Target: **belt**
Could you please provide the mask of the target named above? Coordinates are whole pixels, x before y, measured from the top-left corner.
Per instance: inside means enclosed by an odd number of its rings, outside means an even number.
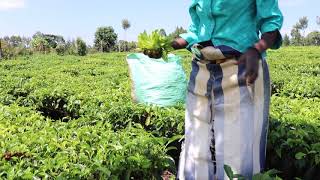
[[[231,59],[225,58],[226,59],[211,60],[198,60],[198,59],[194,57],[194,60],[201,63],[206,64],[221,64],[228,61],[229,60]]]
[[[228,46],[220,45],[222,46],[214,46],[211,41],[204,41],[206,42],[201,42],[193,45],[191,48],[191,52],[193,53],[194,57],[195,60],[199,61],[203,61],[209,63],[220,64],[224,62],[228,59],[236,58],[240,57],[241,53],[238,51]]]

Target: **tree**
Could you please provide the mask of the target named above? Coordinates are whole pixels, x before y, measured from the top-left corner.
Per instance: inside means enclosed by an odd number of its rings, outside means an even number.
[[[283,39],[283,45],[285,46],[289,46],[290,44],[290,39],[288,35],[286,33]]]
[[[86,44],[81,38],[77,38],[76,42],[77,54],[80,56],[85,56],[87,53],[87,48]]]
[[[76,42],[73,40],[68,40],[65,44],[66,54],[71,55],[77,55],[77,53]]]
[[[61,44],[57,45],[57,47],[55,49],[57,54],[61,56],[65,55],[66,51],[66,45],[62,44]]]
[[[131,26],[130,21],[129,23],[128,19],[123,19],[122,22],[122,28],[123,28],[126,34],[127,29],[129,29]],[[126,40],[126,35],[125,33],[125,37],[124,40]]]
[[[94,45],[99,51],[105,52],[109,52],[113,47],[116,43],[117,38],[117,34],[115,33],[113,28],[110,26],[106,27],[99,27],[96,32],[95,34],[95,38]]]
[[[1,44],[1,58],[4,59],[11,59],[16,57],[16,55],[14,47],[9,44],[9,41],[6,40],[8,40],[7,37],[5,41],[4,39],[6,38],[3,38]]]
[[[52,47],[54,50],[57,46],[57,45],[61,44],[65,44],[65,41],[63,37],[59,35],[47,34],[42,33],[38,31],[39,32],[36,32],[33,36],[32,35],[33,39],[38,38],[42,38],[46,41],[47,41],[51,49]]]
[[[127,40],[126,37],[127,28],[128,30],[131,26],[130,21],[129,23],[128,19],[123,19],[122,22],[122,28],[124,29],[125,33],[124,39],[125,41]],[[119,40],[119,45],[123,44],[122,43],[121,44]],[[124,47],[126,48],[126,46]],[[124,50],[126,51],[126,49]],[[119,49],[120,51],[120,48]]]
[[[22,43],[22,38],[19,36],[12,36],[11,35],[9,44],[14,47],[17,47],[21,45]]]
[[[162,27],[159,31],[159,34],[163,36],[167,36],[166,32]]]
[[[2,58],[2,49],[1,45],[2,39],[0,37],[0,61]]]
[[[64,44],[65,42],[64,38],[63,37],[59,35],[47,34],[43,34],[43,37],[48,43],[51,48],[56,48],[58,44]]]
[[[120,52],[126,52],[134,50],[137,48],[137,43],[133,41],[131,42],[121,40],[116,43],[122,43],[121,44]],[[113,50],[116,51],[120,50],[118,49],[119,45],[117,44],[117,48],[116,45]]]
[[[186,30],[182,27],[176,27],[175,31],[170,34],[169,36],[174,39],[179,37],[179,35],[187,32],[187,30]]]
[[[37,31],[32,37],[32,39],[34,39],[38,37],[43,37],[45,35],[39,31]]]
[[[48,42],[43,38],[45,37],[37,36],[31,41],[31,43],[32,47],[36,50],[34,51],[43,52],[41,53],[46,53],[50,52],[50,46]]]
[[[28,37],[22,37],[22,45],[26,48],[30,48],[31,44],[31,41],[32,39]]]
[[[300,18],[298,24],[300,28],[301,31],[302,29],[303,33],[303,38],[305,35],[305,30],[308,26],[308,19],[305,15],[305,17]]]
[[[303,38],[301,34],[300,33],[299,29],[298,28],[294,26],[292,30],[291,31],[291,38],[292,36],[291,40],[291,44],[297,46],[302,45]]]
[[[318,31],[314,31],[310,33],[309,33],[306,38],[306,44],[309,45],[320,46],[320,32]]]
[[[291,38],[292,36],[291,43],[294,45],[304,45],[306,44],[304,39],[305,30],[308,26],[308,19],[307,17],[303,17],[301,18],[300,18],[298,22],[294,25],[292,30],[291,31]],[[303,35],[302,36],[300,31],[303,31]]]

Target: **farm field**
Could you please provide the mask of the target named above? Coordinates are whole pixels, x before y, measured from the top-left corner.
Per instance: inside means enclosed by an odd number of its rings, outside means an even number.
[[[176,163],[179,156],[180,140],[184,127],[184,104],[169,108],[151,107],[135,104],[131,100],[131,87],[126,60],[126,53],[106,53],[104,54],[91,54],[85,57],[74,56],[38,55],[20,57],[15,60],[0,61],[0,179],[161,179],[161,175],[166,171],[176,174]],[[320,47],[286,47],[276,51],[268,51],[268,59],[272,82],[272,96],[267,153],[267,168],[280,171],[278,176],[284,179],[320,179]],[[185,50],[175,52],[183,58],[183,64],[187,74],[190,73],[191,54]]]

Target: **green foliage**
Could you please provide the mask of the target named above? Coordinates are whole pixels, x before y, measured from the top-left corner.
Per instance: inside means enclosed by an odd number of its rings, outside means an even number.
[[[187,30],[186,30],[182,27],[176,27],[175,31],[170,34],[169,36],[173,39],[175,39],[179,37],[181,33],[182,34],[187,32]]]
[[[0,39],[0,60],[2,60],[3,53],[2,50],[2,39]]]
[[[61,56],[65,55],[66,51],[66,46],[64,44],[60,44],[56,46],[58,47],[55,48],[57,54]]]
[[[307,17],[305,16],[303,17],[301,17],[296,25],[296,27],[300,30],[305,30],[308,26],[308,22],[309,22]]]
[[[18,56],[29,56],[33,54],[34,53],[30,50],[32,49],[27,48],[21,44],[14,44],[9,41],[5,40],[0,40],[1,42],[1,53],[2,59],[13,59],[17,57]]]
[[[131,27],[131,25],[128,19],[123,19],[122,22],[122,27],[125,31]]]
[[[120,42],[119,40],[115,46],[114,45],[113,51],[119,51],[119,47],[120,48],[120,52],[131,52],[137,49],[137,43],[133,41],[131,42],[120,40]]]
[[[291,44],[297,46],[299,46],[304,45],[302,46],[309,45],[318,45],[316,44],[309,44],[315,41],[311,40],[311,37],[307,38],[305,36],[305,30],[308,26],[309,21],[307,17],[301,17],[298,22],[294,25],[292,30],[291,31]]]
[[[65,41],[63,37],[59,35],[48,34],[44,34],[40,32],[36,32],[33,36],[33,39],[41,38],[45,40],[46,41],[47,41],[49,47],[53,49],[54,49],[60,44],[65,44]]]
[[[320,148],[319,144],[320,132],[320,127],[319,123],[320,112],[314,110],[320,108],[320,99],[291,99],[283,97],[272,97],[273,107],[271,110],[271,116],[272,120],[270,126],[270,131],[268,139],[268,148],[267,152],[268,156],[268,166],[279,170],[283,172],[284,176],[290,179],[296,177],[302,177],[305,179],[310,179],[310,177],[318,177],[316,170],[319,170],[320,166]]]
[[[291,40],[291,44],[296,46],[303,45],[303,36],[302,36],[298,27],[294,26],[292,30],[291,31],[291,38],[292,36]]]
[[[65,45],[66,47],[66,54],[69,55],[77,55],[77,51],[76,42],[73,40],[69,41],[67,41]]]
[[[16,47],[18,47],[21,43],[22,45],[22,38],[19,36],[11,36],[9,42],[11,46]]]
[[[166,31],[162,28],[160,29],[159,30],[159,34],[162,36],[167,36],[167,35]]]
[[[283,46],[289,46],[290,44],[290,39],[288,35],[286,33],[283,39]]]
[[[172,51],[173,49],[171,45],[172,39],[168,37],[164,36],[159,33],[159,30],[154,30],[149,36],[146,31],[142,33],[138,36],[138,46],[141,50],[145,52],[145,54],[150,54],[150,57],[158,58],[162,57],[162,58],[166,59],[167,57],[168,52]]]
[[[87,48],[86,44],[81,38],[77,38],[76,42],[77,54],[80,56],[85,56],[87,53]]]
[[[45,53],[45,54],[50,52],[50,45],[46,39],[42,37],[38,36],[34,38],[33,39],[31,42],[31,44],[35,51]]]
[[[310,33],[309,33],[306,38],[306,43],[307,45],[311,45],[320,46],[320,32],[318,31],[314,31]]]
[[[0,38],[1,44],[1,58],[4,59],[11,59],[16,57],[16,54],[14,52],[14,47],[13,47],[8,43],[5,41],[1,39]]]
[[[175,174],[175,169],[168,155],[177,161],[180,147],[178,140],[184,132],[184,104],[169,108],[151,107],[133,103],[130,96],[131,88],[126,60],[126,53],[109,53],[107,54],[91,54],[83,57],[79,56],[35,55],[31,58],[17,57],[17,60],[0,62],[0,155],[0,179],[38,179],[124,179],[130,176],[135,179],[161,179],[161,175],[166,169]],[[267,152],[267,172],[255,175],[261,179],[279,176],[284,179],[292,179],[296,177],[306,179],[320,179],[320,148],[319,144],[320,134],[319,120],[320,98],[320,76],[319,47],[288,47],[275,51],[268,51],[268,62],[270,66],[273,90]],[[191,72],[190,66],[191,54],[184,50],[174,52],[183,57],[186,74]],[[268,169],[276,169],[281,172],[276,174]]]
[[[320,111],[317,110],[320,108],[320,88],[319,84],[320,76],[320,63],[318,60],[320,56],[318,47],[291,47],[289,48],[283,48],[279,51],[269,51],[269,56],[268,61],[270,65],[272,81],[273,93],[271,111],[271,116],[268,140],[267,157],[267,164],[268,168],[273,168],[281,171],[280,175],[286,179],[293,179],[297,177],[305,179],[320,179],[319,169],[320,171],[319,156],[320,149],[318,149],[320,134],[320,127],[319,123]]]
[[[0,105],[0,133],[1,143],[0,175],[0,179],[43,179],[128,179],[132,178],[137,179],[156,179],[166,169],[171,168],[172,164],[171,160],[166,154],[165,139],[155,137],[138,126],[136,127],[131,127],[115,132],[111,129],[111,125],[105,121],[94,121],[90,122],[84,119],[79,119],[68,123],[60,122],[53,122],[43,117],[29,108],[20,107],[16,105],[8,106],[4,106]]]
[[[104,52],[110,52],[112,48],[113,48],[116,43],[117,37],[118,37],[114,30],[111,26],[107,26],[109,27],[99,27],[96,32],[95,34],[95,38],[94,45],[99,51]]]
[[[234,173],[230,166],[226,165],[224,165],[224,169],[229,179],[232,180],[236,179],[241,180],[250,180],[248,179],[257,180],[282,180],[281,178],[276,175],[279,173],[279,171],[275,170],[270,170],[266,172],[256,174],[251,178],[249,178],[239,174],[234,174]]]

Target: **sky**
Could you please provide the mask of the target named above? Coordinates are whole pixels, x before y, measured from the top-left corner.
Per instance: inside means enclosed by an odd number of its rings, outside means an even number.
[[[178,25],[187,28],[190,22],[190,18],[188,12],[188,6],[192,0],[163,0],[159,1],[145,0],[117,0],[113,1],[109,0],[18,0],[0,0],[0,37],[8,35],[32,36],[37,31],[50,34],[57,34],[62,35],[67,39],[83,38],[89,44],[93,44],[94,36],[97,27],[104,26],[112,26],[118,35],[119,39],[133,41],[137,39],[138,34],[146,30],[149,32],[152,30],[162,28],[168,33],[172,32]],[[314,30],[320,30],[320,26],[316,26],[316,16],[320,16],[320,0],[279,0],[279,4],[284,16],[284,23],[281,32],[289,34],[293,25],[297,22],[300,17],[305,16],[309,17],[309,27],[306,32],[310,32]],[[125,33],[121,25],[122,19],[128,19],[132,26]]]

